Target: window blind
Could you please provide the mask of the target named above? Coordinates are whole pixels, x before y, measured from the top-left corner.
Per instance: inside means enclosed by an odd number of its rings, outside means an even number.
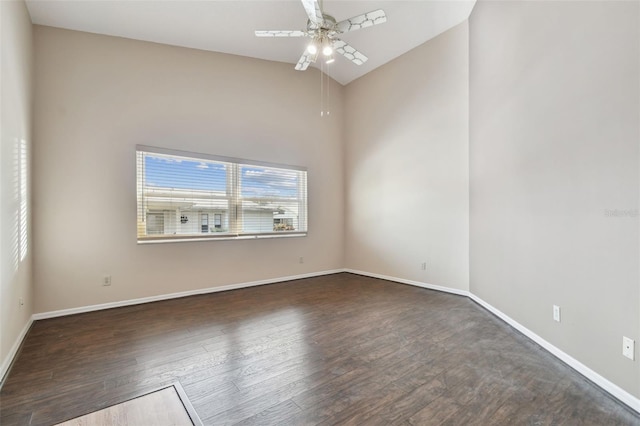
[[[269,237],[305,235],[307,231],[307,173],[305,168],[165,149],[145,146],[136,146],[137,168],[137,238],[139,242],[151,242],[199,239]]]

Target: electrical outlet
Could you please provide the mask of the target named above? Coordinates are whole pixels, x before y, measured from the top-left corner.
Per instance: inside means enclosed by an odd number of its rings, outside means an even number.
[[[623,348],[622,355],[632,360],[634,360],[634,340],[631,339],[627,337],[623,336]]]
[[[554,321],[559,322],[561,322],[561,316],[560,307],[556,305],[553,305],[553,317]]]
[[[299,263],[302,264],[304,263],[304,257],[299,257]]]
[[[106,275],[102,277],[104,278],[103,279],[102,284],[104,286],[110,286],[111,284],[111,277],[110,275]]]
[[[19,300],[19,306],[22,307],[24,306],[24,301],[22,297],[20,297]]]
[[[422,262],[421,264],[421,268],[424,272],[425,271],[427,267],[427,263],[426,262]]]

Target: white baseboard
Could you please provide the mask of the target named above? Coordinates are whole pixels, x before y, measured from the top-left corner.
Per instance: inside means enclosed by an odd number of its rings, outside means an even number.
[[[140,298],[74,308],[46,312],[33,314],[17,338],[12,347],[0,366],[0,384],[4,383],[4,378],[16,356],[21,345],[33,321],[75,314],[119,307],[134,305],[189,296],[203,294],[219,292],[275,283],[338,273],[345,271],[342,269],[336,269],[296,275],[249,282],[240,283],[216,287],[207,288]]]
[[[34,320],[32,315],[27,322],[18,336],[15,341],[9,352],[3,361],[0,367],[0,384],[4,383],[5,376],[10,368],[12,363],[19,351],[21,345]]]
[[[32,320],[39,320],[81,313],[114,308],[134,305],[184,297],[225,291],[275,283],[338,273],[343,272],[343,268],[303,274],[249,282],[240,283],[187,291],[153,296],[94,305],[46,312],[34,314]]]
[[[594,383],[617,399],[634,410],[640,413],[640,400],[634,396],[605,378],[544,339],[480,298],[470,292],[468,297],[520,332],[572,368]]]
[[[389,276],[373,273],[358,270],[348,269],[342,270],[345,272],[391,281],[410,285],[452,294],[464,296],[468,296],[470,292],[463,290],[430,284],[421,282]]]
[[[0,371],[0,376],[3,380],[15,356],[33,321],[37,320],[119,307],[146,303],[195,295],[219,292],[287,281],[345,272],[376,278],[448,293],[468,297],[526,336],[617,399],[640,414],[640,400],[575,359],[469,291],[462,290],[384,275],[345,268],[304,274],[228,285],[128,300],[74,308],[34,314],[25,326],[2,364]]]
[[[346,272],[421,287],[429,289],[468,297],[483,307],[536,343],[556,357],[591,381],[618,400],[637,412],[640,413],[640,399],[634,396],[605,378],[547,341],[494,307],[469,291],[460,290],[384,275],[362,271],[349,269],[347,267],[343,272]]]

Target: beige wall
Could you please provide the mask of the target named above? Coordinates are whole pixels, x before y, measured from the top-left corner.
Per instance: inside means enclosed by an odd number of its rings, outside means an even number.
[[[353,269],[466,291],[468,287],[468,44],[468,23],[465,22],[346,86],[346,267]],[[427,261],[427,271],[421,271],[421,263]]]
[[[621,356],[623,334],[640,343],[639,242],[638,238],[640,109],[639,2],[524,2],[480,1],[470,17],[470,72],[471,291],[521,324],[638,398],[640,394],[640,373],[637,348],[635,362]],[[561,306],[562,323],[552,321],[553,304]],[[606,217],[609,209],[629,216]]]
[[[296,72],[292,65],[72,31],[35,26],[36,74],[36,107],[34,165],[34,210],[36,313],[48,311],[342,268],[343,256],[342,88],[334,82],[331,88],[331,117],[320,118],[319,77],[315,69],[304,73]],[[308,167],[309,193],[309,232],[307,238],[287,238],[252,241],[218,241],[136,245],[135,144],[140,144]],[[112,274],[112,286],[101,287],[102,274]]]
[[[1,47],[0,76],[1,110],[0,117],[1,139],[0,162],[0,314],[0,377],[11,362],[10,353],[15,346],[33,311],[31,231],[30,217],[29,188],[31,174],[29,159],[32,141],[31,133],[32,123],[32,71],[33,63],[32,40],[32,27],[24,1],[0,1],[0,35]],[[21,297],[25,305],[18,305]]]

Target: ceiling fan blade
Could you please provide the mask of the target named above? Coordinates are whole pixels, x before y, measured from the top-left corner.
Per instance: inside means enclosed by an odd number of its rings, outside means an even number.
[[[317,28],[321,27],[324,21],[323,15],[321,10],[320,5],[318,0],[301,0],[303,6],[312,24],[314,24],[314,27]]]
[[[385,12],[381,9],[376,10],[344,20],[337,24],[337,30],[342,33],[357,30],[386,22],[387,18]]]
[[[306,31],[292,30],[256,30],[254,34],[258,37],[303,37],[307,35]]]
[[[305,51],[299,60],[295,67],[295,69],[299,71],[303,71],[307,69],[313,59],[311,54],[309,54],[305,49]]]
[[[335,51],[351,61],[357,65],[361,65],[365,63],[368,59],[365,55],[360,52],[345,42],[339,39],[334,39],[333,44]]]

